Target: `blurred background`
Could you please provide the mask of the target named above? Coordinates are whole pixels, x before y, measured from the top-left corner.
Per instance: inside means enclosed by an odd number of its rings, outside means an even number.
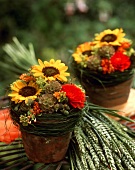
[[[5,96],[7,93],[7,89],[10,83],[15,80],[18,75],[26,69],[26,66],[24,69],[18,65],[20,59],[15,52],[14,56],[17,58],[16,65],[8,52],[4,48],[6,44],[13,44],[13,37],[16,37],[19,41],[27,47],[30,42],[31,44],[32,42],[36,58],[40,58],[43,60],[47,60],[51,58],[61,59],[63,62],[67,63],[71,54],[70,53],[77,45],[86,41],[89,41],[93,39],[95,33],[99,33],[105,29],[123,28],[126,33],[128,38],[131,38],[134,42],[135,38],[135,9],[135,1],[133,0],[127,1],[129,0],[115,0],[111,1],[105,0],[39,0],[0,0],[0,65],[0,96]],[[20,69],[20,73],[16,69]],[[23,64],[25,67],[25,62]]]

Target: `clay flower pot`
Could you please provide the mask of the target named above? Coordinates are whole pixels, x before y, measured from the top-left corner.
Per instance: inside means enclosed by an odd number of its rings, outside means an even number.
[[[133,79],[132,78],[124,82],[117,85],[107,87],[99,86],[94,86],[85,82],[83,82],[83,85],[86,91],[86,93],[89,97],[89,101],[97,105],[109,108],[114,107],[120,105],[122,105],[126,103],[128,99]]]
[[[22,132],[22,138],[24,147],[27,157],[31,160],[35,162],[50,163],[57,162],[61,160],[65,157],[69,144],[71,137],[71,132],[64,135],[58,136],[47,136],[45,137],[39,136],[25,132]]]
[[[45,114],[39,117],[37,117],[37,121],[33,124],[29,124],[29,126],[23,126],[19,121],[19,113],[14,111],[11,109],[10,113],[14,123],[19,124],[20,129],[24,148],[27,156],[29,159],[35,162],[44,163],[49,164],[47,163],[52,163],[60,161],[65,158],[68,148],[72,134],[72,132],[75,126],[80,119],[81,114],[81,110],[80,112],[70,112],[70,114],[66,116],[58,113],[52,114]]]

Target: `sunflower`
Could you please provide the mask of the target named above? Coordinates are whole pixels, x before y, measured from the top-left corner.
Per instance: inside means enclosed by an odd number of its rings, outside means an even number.
[[[124,40],[125,42],[125,37],[124,39],[125,33],[123,33],[123,29],[122,28],[120,29],[111,30],[109,29],[105,30],[102,32],[98,34],[95,34],[95,36],[94,43],[95,43],[97,47],[102,47],[103,45],[107,45],[120,46],[120,42],[121,44]]]
[[[18,80],[12,84],[11,83],[11,88],[12,92],[7,96],[10,96],[12,101],[16,102],[14,103],[19,103],[23,101],[25,101],[25,103],[27,103],[31,100],[35,100],[36,99],[38,94],[40,94],[41,90],[41,88],[40,90],[37,84],[34,83],[36,82],[31,81],[27,84],[26,82],[19,80]]]
[[[81,44],[77,47],[76,52],[79,53],[90,55],[90,54],[93,44],[92,42],[86,42],[82,44]]]
[[[81,44],[76,48],[76,52],[72,54],[72,55],[74,59],[77,63],[82,63],[83,61],[84,65],[88,60],[89,56],[91,56],[92,46],[93,48],[93,43],[91,42],[86,42],[82,44]]]
[[[67,80],[66,76],[70,76],[70,74],[66,72],[68,68],[64,63],[61,63],[61,60],[56,60],[56,61],[53,59],[50,60],[50,62],[45,61],[43,62],[39,59],[38,58],[39,65],[36,65],[32,66],[31,72],[32,72],[35,77],[40,77],[40,76],[44,78],[46,80],[54,80],[58,79],[58,80],[66,82]]]

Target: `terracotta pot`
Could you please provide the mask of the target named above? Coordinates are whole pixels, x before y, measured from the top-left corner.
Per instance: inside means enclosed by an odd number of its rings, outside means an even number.
[[[129,95],[133,79],[130,79],[120,84],[114,86],[108,87],[98,86],[91,86],[90,84],[86,83],[83,82],[83,85],[86,91],[86,93],[89,97],[89,100],[90,102],[95,104],[101,106],[108,108],[115,107],[113,106],[121,105],[127,102]]]
[[[46,163],[50,163],[57,162],[61,160],[65,157],[69,144],[71,137],[71,132],[61,136],[55,137],[51,136],[45,137],[34,135],[23,131],[22,134],[22,139],[24,147],[27,157],[31,160],[35,162]]]

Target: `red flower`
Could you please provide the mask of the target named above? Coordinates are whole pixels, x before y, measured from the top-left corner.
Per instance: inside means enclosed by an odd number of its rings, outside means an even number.
[[[80,88],[75,85],[71,84],[66,84],[62,86],[62,91],[66,92],[66,96],[68,97],[69,101],[69,102],[74,108],[78,108],[80,109],[84,107],[85,97],[85,93],[83,92],[82,91]]]
[[[130,58],[126,55],[124,55],[124,54],[120,52],[116,52],[111,58],[111,62],[115,70],[121,71],[121,72],[129,68],[131,64]]]

